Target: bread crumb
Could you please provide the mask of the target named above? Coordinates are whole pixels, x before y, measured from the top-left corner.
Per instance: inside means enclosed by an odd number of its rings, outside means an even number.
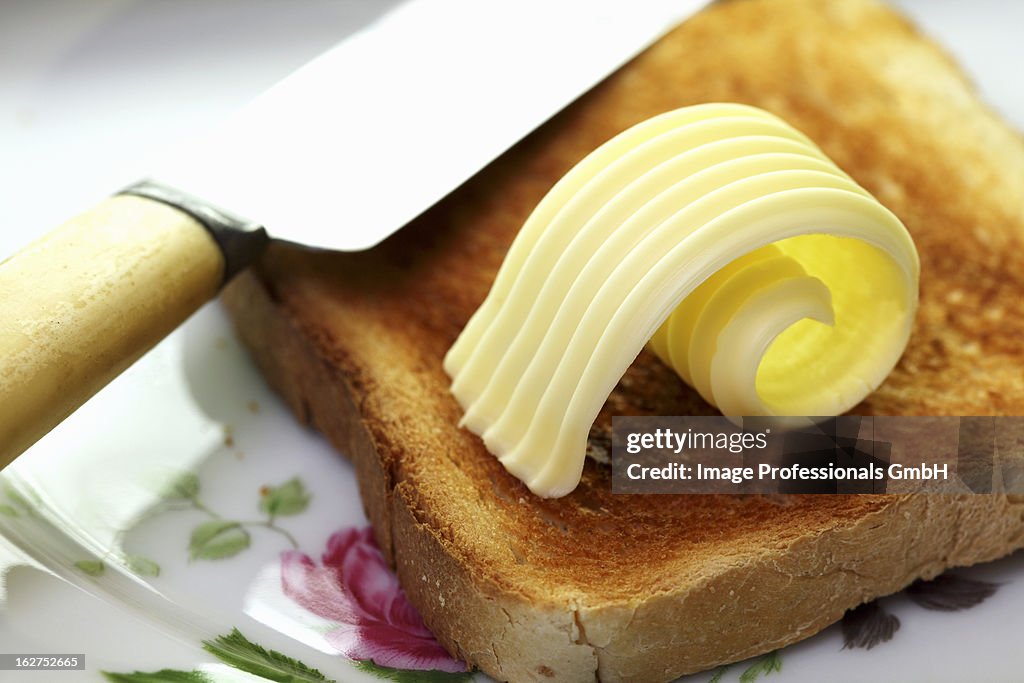
[[[224,424],[222,428],[223,428],[223,442],[225,446],[230,448],[234,446],[234,430],[233,426],[228,424]]]
[[[260,412],[260,407],[257,401],[253,400],[249,400],[246,405],[247,409],[252,413],[255,414]]]

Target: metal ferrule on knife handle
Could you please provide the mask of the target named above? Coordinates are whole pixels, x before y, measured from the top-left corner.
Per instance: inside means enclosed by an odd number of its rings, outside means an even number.
[[[163,203],[187,213],[202,225],[212,236],[224,258],[223,284],[229,281],[251,263],[266,246],[270,238],[263,226],[218,207],[207,201],[161,183],[145,179],[126,188],[119,194],[143,197]]]

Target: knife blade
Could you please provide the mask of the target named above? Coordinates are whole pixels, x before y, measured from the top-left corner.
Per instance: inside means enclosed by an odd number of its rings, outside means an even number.
[[[191,149],[153,171],[153,179],[261,223],[275,238],[337,250],[367,249],[398,229],[700,6],[701,0],[648,0],[626,3],[616,0],[526,0],[484,3],[477,0],[418,0],[397,9],[312,62],[264,94]]]
[[[616,0],[524,0],[500,4],[475,0],[411,0],[306,65],[211,131],[155,166],[149,177],[70,221],[0,265],[0,467],[9,462],[166,335],[259,255],[270,234],[275,238],[319,248],[352,251],[370,248],[417,216],[541,123],[704,4],[707,0],[644,0],[627,4]]]

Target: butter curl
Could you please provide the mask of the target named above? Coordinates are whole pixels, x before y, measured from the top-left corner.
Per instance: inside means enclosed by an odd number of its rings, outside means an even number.
[[[443,366],[452,379],[452,393],[466,412],[461,424],[480,436],[506,468],[540,496],[562,496],[574,489],[581,478],[589,430],[609,393],[645,345],[725,415],[838,415],[854,407],[886,378],[907,345],[917,304],[919,264],[913,243],[902,222],[837,167],[809,139],[777,117],[759,109],[737,104],[705,104],[668,112],[632,127],[589,154],[553,187],[532,213],[513,243],[489,293],[446,356]]]

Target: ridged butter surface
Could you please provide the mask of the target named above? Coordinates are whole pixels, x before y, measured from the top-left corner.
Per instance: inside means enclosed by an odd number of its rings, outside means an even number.
[[[582,473],[588,434],[606,398],[646,344],[706,400],[727,415],[839,415],[856,405],[883,382],[906,347],[917,305],[919,265],[915,246],[900,220],[829,160],[809,139],[775,115],[747,105],[714,103],[676,109],[639,123],[594,150],[554,185],[531,214],[511,246],[488,295],[444,359],[454,395],[466,412],[461,423],[480,437],[506,468],[541,496],[562,496],[577,486]]]

